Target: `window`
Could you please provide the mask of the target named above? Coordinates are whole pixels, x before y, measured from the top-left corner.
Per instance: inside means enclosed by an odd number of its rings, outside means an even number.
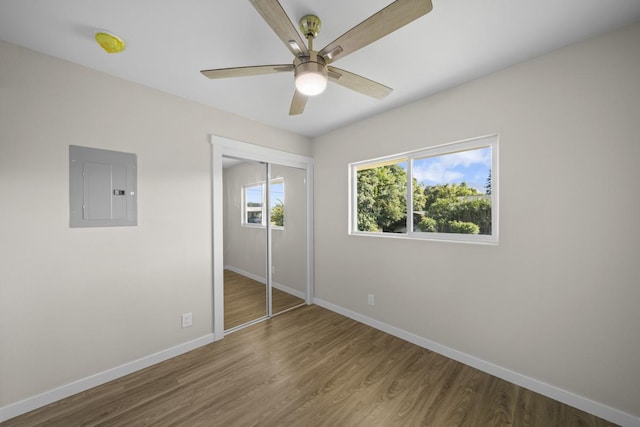
[[[497,243],[497,152],[498,140],[497,135],[434,147],[373,160],[350,164],[351,193],[350,198],[350,234],[386,236],[400,236],[423,239]]]
[[[243,202],[242,225],[264,227],[266,226],[267,214],[265,210],[266,202],[266,197],[265,182],[254,184],[244,185],[242,190]],[[277,178],[270,181],[270,194],[271,198],[270,209],[271,225],[275,228],[284,228],[284,205],[285,195],[283,178]]]

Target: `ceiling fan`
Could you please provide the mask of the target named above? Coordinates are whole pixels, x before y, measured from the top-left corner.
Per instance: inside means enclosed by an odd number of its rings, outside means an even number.
[[[252,66],[205,70],[200,71],[203,75],[211,79],[249,76],[294,71],[296,89],[290,108],[289,115],[295,115],[303,113],[309,96],[313,96],[323,92],[329,80],[347,88],[378,99],[384,98],[393,90],[389,87],[350,72],[328,65],[389,34],[431,11],[432,7],[431,0],[397,0],[354,27],[319,51],[313,50],[313,41],[320,31],[321,21],[316,15],[306,15],[300,19],[299,26],[308,43],[308,48],[278,0],[249,0],[255,9],[294,55],[293,64]]]

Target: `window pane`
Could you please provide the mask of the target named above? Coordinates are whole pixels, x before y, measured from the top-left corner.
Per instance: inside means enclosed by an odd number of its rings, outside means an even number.
[[[270,193],[271,201],[270,205],[271,225],[283,227],[284,226],[285,198],[284,186],[284,182],[282,178],[271,181],[270,187]]]
[[[385,162],[384,165],[369,167],[357,171],[357,227],[359,231],[374,232],[405,233],[407,212],[406,197],[407,187],[406,162],[398,160],[397,162]]]
[[[262,224],[263,194],[262,185],[256,185],[252,186],[245,186],[245,224]]]
[[[492,157],[491,147],[479,148],[412,160],[412,171],[414,187],[413,198],[413,232],[427,232],[492,235],[492,224],[491,173]]]

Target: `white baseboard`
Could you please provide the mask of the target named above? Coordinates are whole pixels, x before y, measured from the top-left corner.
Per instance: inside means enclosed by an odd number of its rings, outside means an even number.
[[[239,268],[229,265],[225,265],[224,268],[225,270],[229,270],[236,273],[249,278],[258,282],[262,284],[266,284],[266,280],[265,278],[243,270]]]
[[[518,373],[467,354],[384,323],[318,298],[314,298],[313,303],[319,306],[335,312],[384,332],[445,356],[462,363],[553,399],[625,427],[640,427],[640,418],[611,407]]]
[[[262,284],[266,284],[266,278],[245,271],[241,269],[237,268],[233,266],[225,265],[225,269],[232,271],[236,273],[244,276],[256,281]],[[272,283],[272,287],[297,297],[306,301],[306,296],[304,292],[300,291],[279,283],[276,282]]]
[[[213,334],[209,334],[196,339],[161,351],[156,353],[102,372],[93,375],[26,399],[0,408],[0,422],[2,422],[62,399],[108,382],[185,353],[213,342],[215,338]]]

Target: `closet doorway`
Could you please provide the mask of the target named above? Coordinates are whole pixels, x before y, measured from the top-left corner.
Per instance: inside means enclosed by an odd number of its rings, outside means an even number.
[[[312,230],[311,205],[312,159],[305,157],[214,136],[212,141],[213,231],[213,260],[214,334],[217,340],[228,333],[311,302],[312,279]]]

